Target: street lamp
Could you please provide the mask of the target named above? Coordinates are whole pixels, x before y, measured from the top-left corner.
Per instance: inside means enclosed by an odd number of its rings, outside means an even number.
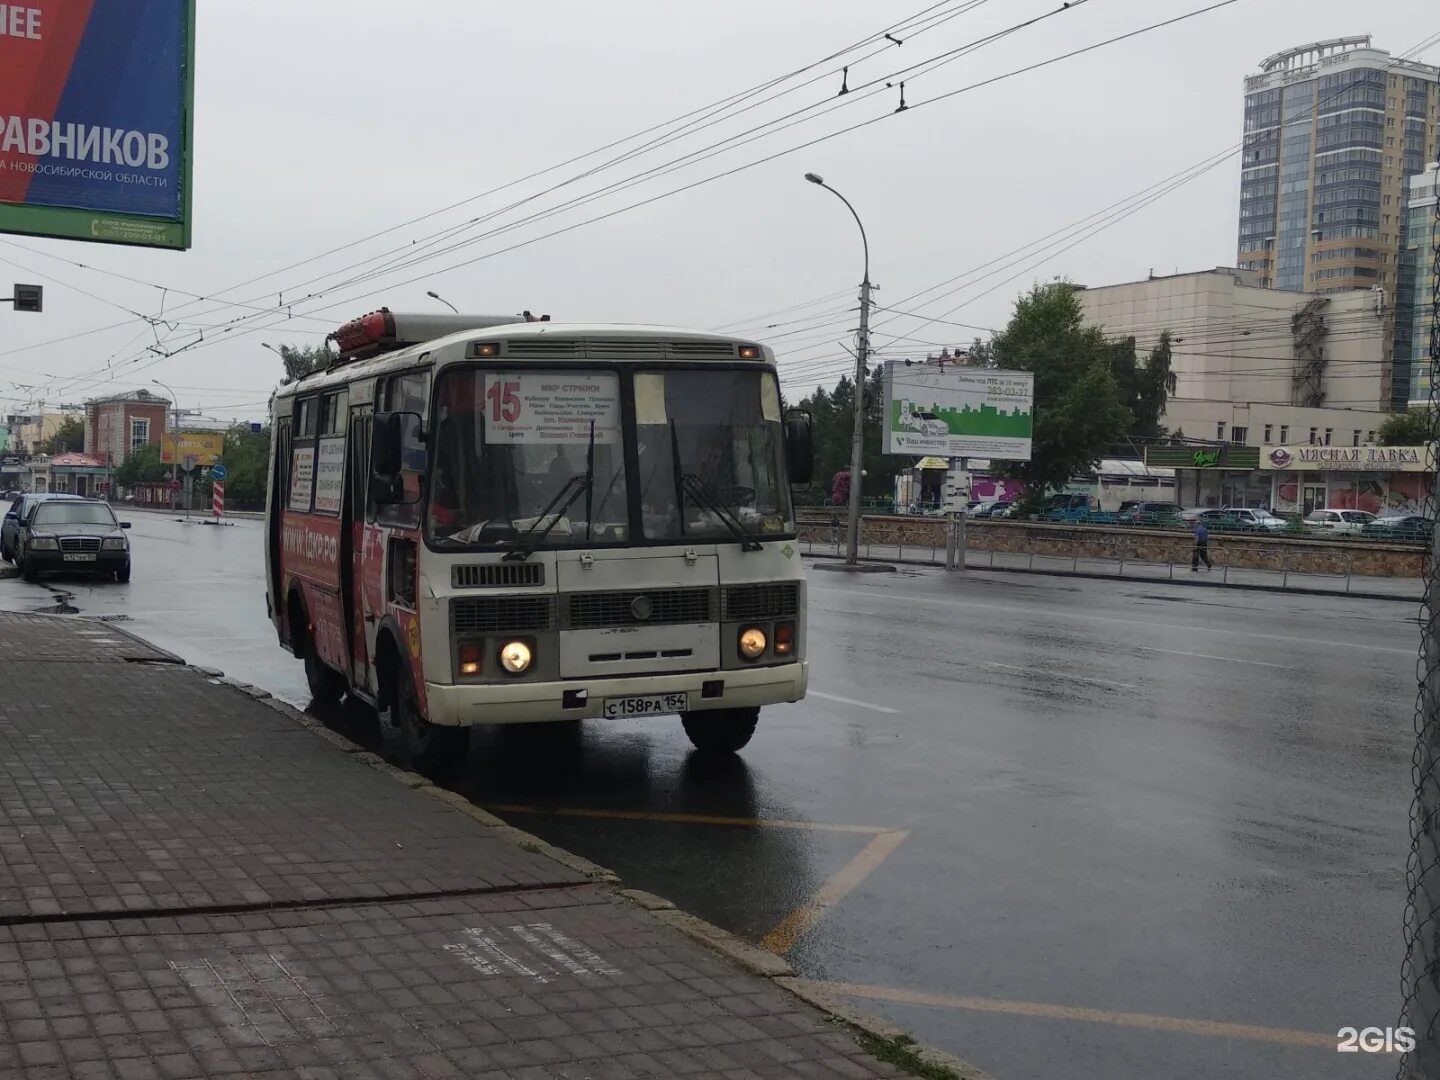
[[[152,383],[160,387],[170,394],[171,400],[171,407],[170,411],[173,417],[173,426],[175,434],[175,439],[171,450],[172,460],[171,479],[172,513],[176,508],[178,486],[177,481],[177,463],[179,447],[179,416],[178,399],[173,390],[159,380],[151,378]]]
[[[435,290],[429,290],[426,295],[431,298],[436,300],[450,308],[454,313],[459,314],[458,309],[451,303],[443,298]]]
[[[860,217],[848,200],[836,190],[825,183],[822,177],[812,172],[806,172],[806,180],[831,192],[847,207],[859,228],[864,254],[864,271],[860,291],[860,316],[856,354],[856,374],[854,386],[854,413],[852,437],[847,538],[846,567],[857,567],[863,463],[864,395],[869,348],[868,331],[871,285],[869,274],[869,259],[868,240]]]

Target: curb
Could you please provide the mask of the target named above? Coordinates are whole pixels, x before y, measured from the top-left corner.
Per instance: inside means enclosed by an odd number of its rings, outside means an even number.
[[[496,832],[499,837],[574,870],[596,884],[609,886],[614,894],[722,956],[750,974],[762,977],[856,1034],[887,1042],[900,1041],[915,1060],[927,1067],[952,1070],[959,1080],[994,1080],[988,1074],[952,1055],[915,1043],[903,1029],[885,1019],[863,1012],[843,997],[827,990],[823,985],[798,976],[786,959],[747,941],[722,928],[678,909],[672,901],[642,890],[621,888],[621,877],[612,870],[512,826],[457,793],[438,786],[417,773],[400,768],[326,727],[323,723],[259,687],[228,677],[218,669],[190,665],[176,656],[175,660],[187,669],[248,696],[310,731],[366,766],[387,775],[415,791],[442,802]],[[131,639],[156,649],[137,634],[126,632]]]
[[[967,566],[966,571],[996,572],[1160,585],[1168,585],[1276,593],[1280,594],[1395,601],[1410,604],[1419,604],[1422,597],[1418,594],[1413,597],[1392,594],[1352,590],[1348,592],[1300,586],[1280,586],[1257,583],[1219,582],[1207,579],[1127,577],[1117,574],[1078,570],[1066,571],[1057,569],[1001,566]],[[891,564],[943,569],[943,564],[927,560],[909,559],[885,559],[865,557],[860,562]],[[840,560],[842,556],[825,553],[802,553],[802,558],[824,561]]]
[[[184,508],[176,510],[128,505],[123,503],[110,503],[111,508],[119,515],[122,510],[127,513],[141,513],[159,515],[183,521]],[[227,511],[224,517],[242,520],[264,520],[264,512],[236,511]],[[213,516],[207,509],[203,514],[198,508],[192,507],[190,520],[198,521],[208,519]]]

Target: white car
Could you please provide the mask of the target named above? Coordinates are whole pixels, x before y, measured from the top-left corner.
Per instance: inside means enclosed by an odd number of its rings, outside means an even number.
[[[1276,531],[1285,529],[1288,524],[1285,520],[1263,509],[1233,508],[1226,507],[1224,512],[1233,516],[1239,524],[1269,531]]]
[[[1307,527],[1340,534],[1357,535],[1361,534],[1365,525],[1375,520],[1375,515],[1368,512],[1350,509],[1333,509],[1328,508],[1314,510],[1303,519]]]

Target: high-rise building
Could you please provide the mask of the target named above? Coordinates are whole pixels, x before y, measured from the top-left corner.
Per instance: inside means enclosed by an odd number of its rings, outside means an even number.
[[[1437,156],[1437,136],[1440,132],[1440,67],[1397,58],[1372,46],[1369,35],[1318,42],[1278,53],[1261,62],[1261,72],[1246,79],[1239,230],[1239,267],[1258,272],[1263,285],[1284,290],[1330,293],[1373,289],[1386,309],[1395,309],[1405,205],[1405,181]],[[1393,404],[1401,408],[1409,395],[1409,362],[1387,338],[1385,361],[1390,366]]]
[[[1411,407],[1429,403],[1431,366],[1430,359],[1431,329],[1434,319],[1434,277],[1440,270],[1440,255],[1435,248],[1438,242],[1436,201],[1440,198],[1440,162],[1431,164],[1427,170],[1410,177],[1407,183],[1406,218],[1403,230],[1396,306],[1395,359],[1397,370],[1407,365],[1410,375],[1409,396]]]

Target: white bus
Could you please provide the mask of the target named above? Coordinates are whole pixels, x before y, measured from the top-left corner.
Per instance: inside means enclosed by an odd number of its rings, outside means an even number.
[[[424,769],[463,759],[471,726],[677,715],[692,743],[703,752],[734,752],[747,745],[763,705],[800,700],[806,692],[805,589],[789,485],[810,479],[810,429],[805,417],[784,418],[772,352],[762,345],[709,333],[647,326],[564,324],[507,317],[403,315],[383,309],[340,327],[334,363],[276,393],[267,517],[267,605],[282,645],[304,660],[309,689],[321,702],[351,694],[376,706],[402,757]]]

